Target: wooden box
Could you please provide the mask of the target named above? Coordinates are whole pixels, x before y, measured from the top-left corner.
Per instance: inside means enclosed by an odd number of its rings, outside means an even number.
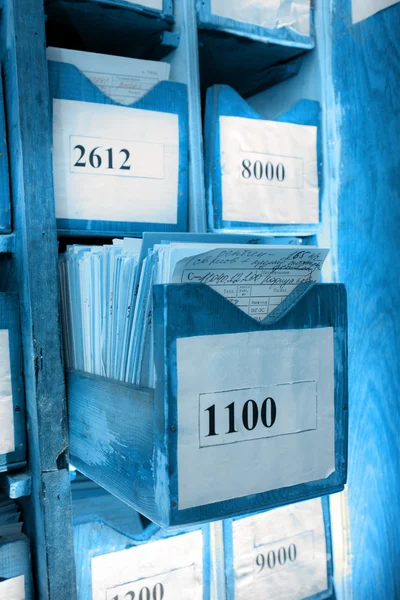
[[[159,82],[142,98],[130,105],[122,105],[106,95],[74,65],[49,60],[49,79],[53,110],[53,170],[55,205],[59,234],[115,236],[139,235],[144,231],[186,231],[188,215],[188,110],[186,85],[168,81]]]
[[[227,585],[227,600],[240,600],[246,598],[276,597],[297,600],[334,600],[333,581],[332,545],[328,498],[306,501],[248,517],[224,521],[224,535],[225,577]]]
[[[290,1],[279,3],[279,9],[276,2],[237,0],[229,2],[222,0],[196,0],[196,6],[199,31],[199,53],[203,88],[216,84],[226,84],[232,86],[244,97],[248,97],[297,73],[300,68],[300,55],[314,47],[313,11],[310,0]]]
[[[251,318],[212,289],[202,284],[156,285],[154,289],[154,316],[157,383],[155,391],[79,372],[69,372],[67,387],[69,409],[71,462],[80,471],[162,527],[182,526],[249,513],[343,490],[347,472],[347,305],[345,287],[339,284],[302,284],[262,322]]]

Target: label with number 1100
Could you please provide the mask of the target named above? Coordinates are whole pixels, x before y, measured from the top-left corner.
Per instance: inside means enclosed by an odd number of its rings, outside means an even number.
[[[317,429],[316,381],[305,381],[258,388],[250,388],[202,394],[199,395],[200,411],[199,436],[200,448],[204,447],[248,441],[263,438],[272,437]]]

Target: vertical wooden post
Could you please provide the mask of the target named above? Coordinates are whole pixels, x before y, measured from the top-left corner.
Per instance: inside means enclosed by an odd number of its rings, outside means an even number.
[[[72,600],[76,598],[68,460],[66,402],[60,336],[58,305],[57,246],[53,195],[49,111],[43,1],[37,0],[5,0],[2,17],[4,56],[4,82],[8,132],[14,224],[16,234],[15,265],[19,286],[27,413],[29,459],[28,464],[32,474],[32,496],[26,501],[25,526],[32,543],[38,597],[44,600]]]

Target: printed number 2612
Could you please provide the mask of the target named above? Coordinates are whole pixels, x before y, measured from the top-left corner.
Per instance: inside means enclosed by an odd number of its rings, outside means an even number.
[[[73,150],[79,154],[73,157],[75,161],[73,166],[79,168],[88,168],[98,169],[102,167],[108,170],[119,170],[126,171],[131,169],[131,165],[129,164],[130,152],[125,148],[120,149],[108,148],[102,148],[100,145],[90,149],[81,144],[75,145]]]

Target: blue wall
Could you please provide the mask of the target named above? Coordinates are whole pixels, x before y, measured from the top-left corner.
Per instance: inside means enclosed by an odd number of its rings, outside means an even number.
[[[338,184],[338,276],[347,286],[349,302],[349,361],[350,409],[349,486],[350,531],[353,555],[352,570],[352,587],[354,599],[393,600],[400,597],[400,504],[399,500],[400,476],[400,249],[399,241],[400,203],[400,3],[358,24],[351,25],[351,0],[335,0],[333,15],[333,81],[335,93],[339,160]]]

